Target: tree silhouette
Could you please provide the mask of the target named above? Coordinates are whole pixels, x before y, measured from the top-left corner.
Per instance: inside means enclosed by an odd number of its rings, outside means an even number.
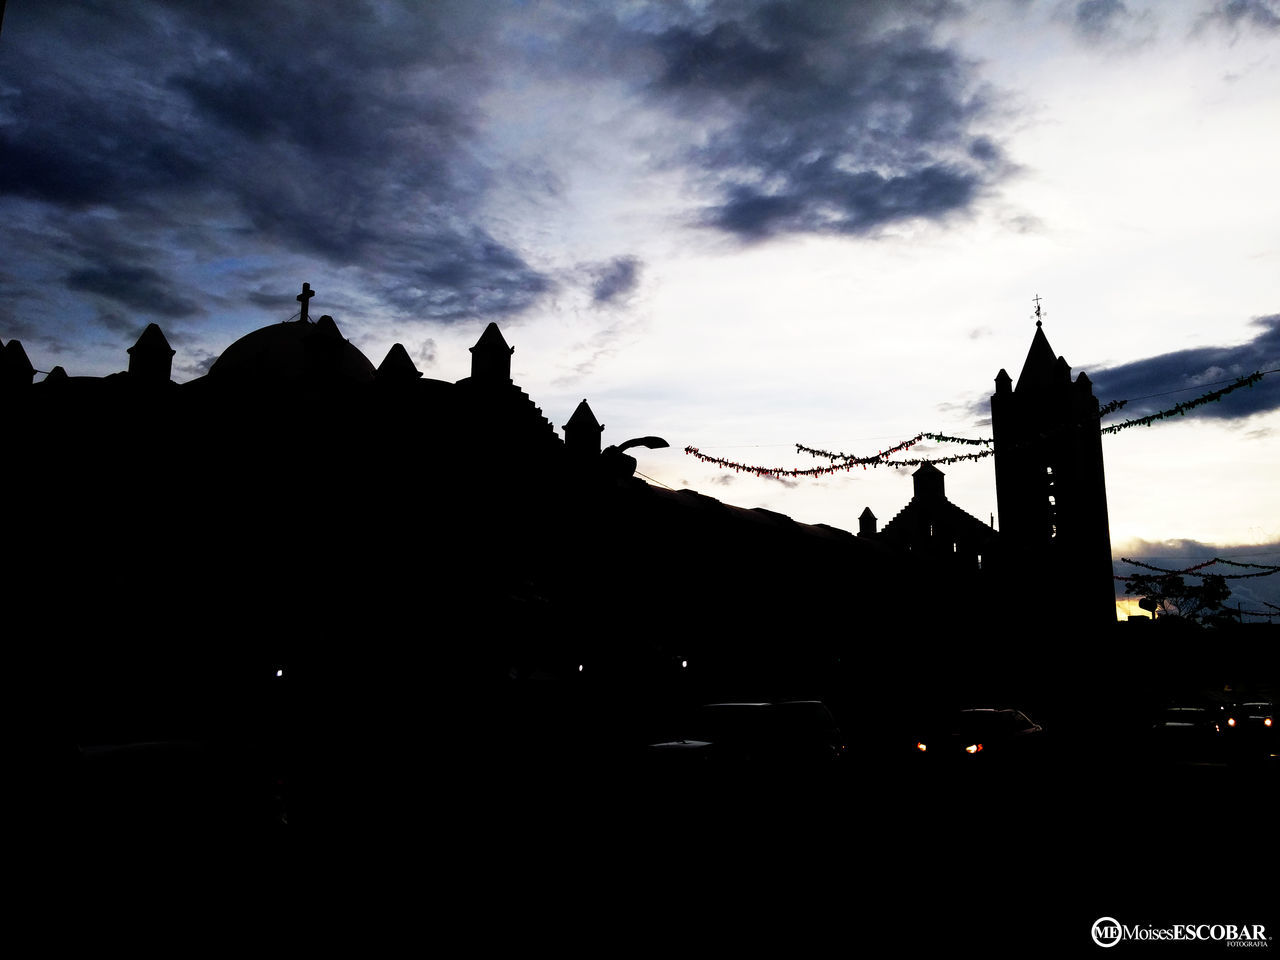
[[[1223,575],[1203,574],[1201,584],[1189,583],[1180,574],[1158,575],[1145,574],[1135,576],[1126,583],[1126,594],[1144,597],[1156,602],[1156,616],[1174,616],[1204,626],[1218,625],[1228,621],[1233,615],[1223,607],[1231,592]]]

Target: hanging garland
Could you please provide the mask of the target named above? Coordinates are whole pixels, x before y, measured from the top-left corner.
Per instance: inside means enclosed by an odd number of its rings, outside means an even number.
[[[744,464],[704,454],[693,446],[686,446],[684,452],[704,462],[713,464],[718,467],[751,474],[761,477],[771,477],[775,478],[792,477],[819,476],[850,470],[860,465],[865,470],[867,466],[894,465],[878,459],[862,460],[850,460],[843,463],[805,469],[789,468],[773,468]]]
[[[1152,423],[1175,415],[1182,416],[1189,410],[1210,402],[1216,402],[1226,395],[1243,387],[1250,387],[1261,380],[1263,375],[1260,371],[1238,379],[1238,380],[1224,388],[1156,413],[1144,417],[1126,421],[1106,427],[1101,430],[1102,434],[1114,433],[1132,426],[1143,425],[1148,426]]]
[[[1267,576],[1280,572],[1280,566],[1239,562],[1216,557],[1212,559],[1181,570],[1171,570],[1154,566],[1137,560],[1122,557],[1120,562],[1156,572],[1162,576],[1158,579],[1189,574],[1200,576],[1205,576],[1195,572],[1216,564],[1255,569],[1260,572],[1233,574],[1215,574],[1225,579],[1240,579]],[[1142,575],[1114,575],[1115,580],[1127,581],[1139,578]]]
[[[820,457],[833,461],[839,461],[850,464],[871,464],[885,459],[892,454],[909,448],[929,435],[921,433],[909,440],[903,441],[873,456],[860,457],[843,453],[833,453],[813,448],[797,443],[796,448],[798,453],[807,453],[815,457]]]
[[[926,433],[923,436],[936,442],[952,443],[974,445],[985,445],[989,446],[994,442],[993,439],[979,438],[978,439],[954,437],[940,434]]]
[[[936,442],[991,446],[993,439],[955,437],[935,433],[923,432],[872,456],[856,456],[839,452],[835,453],[797,443],[796,452],[830,460],[830,466],[802,469],[765,467],[740,463],[703,454],[694,446],[687,446],[683,452],[700,460],[720,467],[763,477],[792,477],[819,476],[850,470],[855,466],[877,466],[910,467],[953,463],[981,459],[992,454],[995,450],[989,449],[977,453],[937,458],[890,460],[889,456],[903,451],[926,439]],[[1264,372],[1254,372],[1221,389],[1148,416],[1101,428],[1100,434],[1110,434],[1133,426],[1144,425],[1176,415],[1184,415],[1188,411],[1209,402],[1215,402],[1235,390],[1255,384],[1264,376]],[[1121,409],[1129,400],[1116,400],[1099,407],[1100,417]],[[1265,373],[1280,372],[1272,370]]]
[[[780,478],[820,476],[849,471],[858,466],[863,468],[883,466],[902,468],[940,463],[947,464],[962,461],[979,459],[992,455],[995,451],[989,450],[943,458],[918,458],[899,460],[890,460],[874,458],[853,458],[826,466],[803,469],[778,467],[766,467],[741,463],[704,454],[694,446],[686,446],[684,452],[703,462],[712,464],[718,467],[762,477]]]

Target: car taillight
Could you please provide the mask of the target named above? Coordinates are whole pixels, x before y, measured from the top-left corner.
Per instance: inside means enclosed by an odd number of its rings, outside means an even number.
[[[1265,727],[1272,727],[1272,718],[1266,717],[1263,722]]]
[[[971,754],[975,754],[982,751],[983,747],[982,743],[977,743],[965,747],[965,752]]]
[[[1237,724],[1235,718],[1229,718],[1227,722],[1229,727],[1233,727]]]

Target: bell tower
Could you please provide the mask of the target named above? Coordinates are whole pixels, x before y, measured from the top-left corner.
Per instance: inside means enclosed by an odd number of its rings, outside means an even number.
[[[1011,604],[1035,620],[1050,614],[1062,622],[1094,624],[1115,623],[1114,585],[1098,403],[1088,377],[1083,372],[1072,382],[1071,369],[1062,356],[1055,356],[1038,318],[1032,343],[1016,385],[1005,370],[999,370],[991,406],[996,482],[1002,547],[1010,577]]]

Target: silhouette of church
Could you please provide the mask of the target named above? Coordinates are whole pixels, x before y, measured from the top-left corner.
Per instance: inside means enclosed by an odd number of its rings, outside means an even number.
[[[128,369],[105,377],[77,377],[57,367],[39,383],[19,341],[4,345],[3,390],[14,509],[8,517],[9,626],[55,637],[48,645],[92,687],[97,676],[150,675],[140,664],[163,662],[175,670],[237,669],[247,661],[295,662],[333,678],[350,676],[352,664],[386,659],[421,677],[486,678],[591,670],[620,677],[668,671],[673,663],[822,663],[849,641],[848,631],[804,631],[801,621],[848,602],[868,631],[896,617],[897,573],[887,548],[828,526],[803,524],[769,510],[737,508],[694,492],[659,489],[636,478],[629,446],[665,444],[650,436],[602,447],[603,428],[585,399],[564,423],[563,438],[511,376],[512,348],[491,322],[471,349],[471,375],[453,383],[425,378],[399,343],[375,367],[327,315],[311,321],[304,287],[300,318],[254,330],[228,346],[202,377],[180,384],[171,381],[173,350],[158,325],[149,325],[128,352]]]
[[[914,497],[881,531],[869,507],[860,518],[860,535],[928,560],[935,578],[944,578],[966,594],[996,600],[1010,616],[1032,620],[1050,618],[1076,626],[1097,626],[1115,623],[1115,599],[1098,402],[1085,372],[1072,381],[1070,366],[1052,351],[1039,320],[1016,387],[1005,369],[999,371],[991,404],[999,531],[946,500],[943,472],[926,462],[913,475]]]
[[[297,664],[335,686],[393,684],[398,692],[547,674],[565,676],[584,669],[628,683],[675,675],[688,663],[775,677],[879,657],[904,628],[903,610],[942,614],[1008,598],[1011,583],[1035,617],[1060,604],[1085,623],[1114,619],[1097,403],[1083,373],[1074,383],[1038,328],[1016,389],[1002,370],[992,402],[1000,533],[946,500],[942,472],[928,464],[915,471],[913,499],[879,532],[868,509],[857,534],[635,479],[630,445],[666,445],[653,436],[602,447],[603,428],[585,399],[563,424],[564,437],[511,377],[512,348],[491,322],[471,349],[471,375],[453,383],[424,377],[399,343],[375,367],[327,315],[311,321],[305,285],[299,318],[257,329],[229,345],[204,376],[179,385],[170,379],[174,350],[154,323],[128,351],[128,370],[105,377],[72,377],[59,367],[39,382],[20,342],[5,343],[0,378],[11,452],[7,624],[49,639],[45,649],[77,671],[82,713],[107,712],[128,677],[154,679],[156,666],[207,676],[266,661]],[[395,665],[375,681],[367,671],[372,663]]]
[[[999,535],[993,527],[970,515],[945,497],[945,475],[935,465],[925,462],[912,474],[914,497],[881,531],[876,529],[877,520],[868,507],[860,517],[860,534],[912,554],[951,578],[964,580],[971,589],[978,589],[981,581],[978,575],[990,568],[999,549]]]

